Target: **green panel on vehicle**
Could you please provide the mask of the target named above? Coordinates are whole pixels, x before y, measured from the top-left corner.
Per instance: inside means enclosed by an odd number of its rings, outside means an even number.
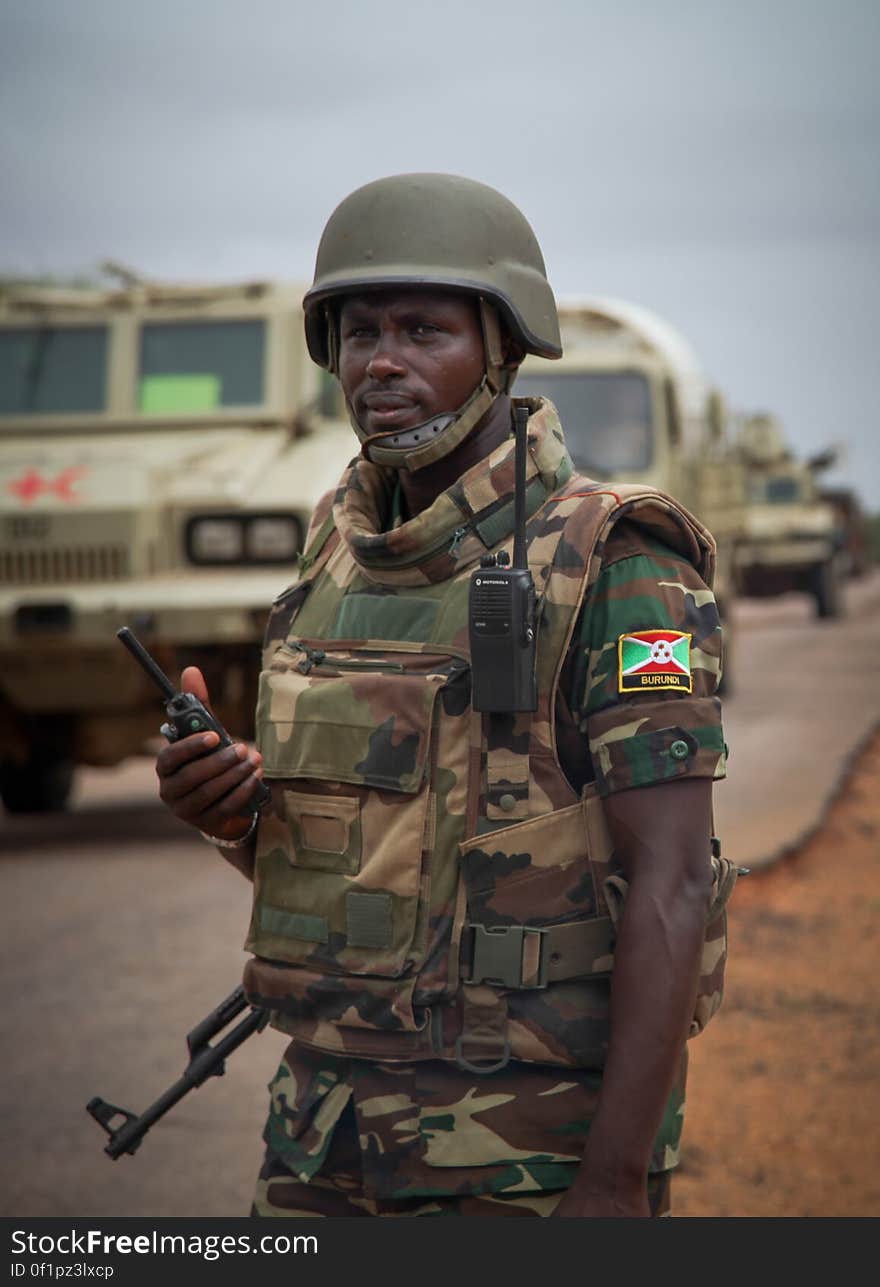
[[[190,375],[155,375],[142,378],[139,391],[139,410],[146,414],[165,414],[211,410],[220,404],[221,387],[219,378],[212,374],[194,374]]]

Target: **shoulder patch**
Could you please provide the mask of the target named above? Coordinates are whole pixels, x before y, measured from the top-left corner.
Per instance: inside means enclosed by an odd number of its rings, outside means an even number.
[[[692,680],[690,654],[691,634],[673,630],[652,629],[621,634],[618,640],[618,692],[654,691],[661,689],[674,689],[688,693],[692,691]]]

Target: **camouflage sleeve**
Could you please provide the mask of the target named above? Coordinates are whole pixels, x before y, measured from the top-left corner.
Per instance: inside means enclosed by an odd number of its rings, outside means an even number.
[[[721,672],[721,628],[713,594],[686,560],[625,521],[611,533],[601,571],[582,612],[573,669],[572,709],[579,712],[581,730],[585,733],[600,795],[686,776],[718,778],[725,776],[725,751],[719,699],[714,695]]]

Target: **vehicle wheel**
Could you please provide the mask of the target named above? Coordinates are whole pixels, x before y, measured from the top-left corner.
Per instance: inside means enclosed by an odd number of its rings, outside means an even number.
[[[44,751],[34,753],[28,763],[22,764],[7,761],[0,764],[0,797],[8,813],[17,814],[51,812],[64,810],[73,784],[74,766],[72,761]]]
[[[814,568],[812,579],[812,590],[816,607],[816,616],[820,619],[836,619],[844,614],[842,579],[838,561],[832,558]]]

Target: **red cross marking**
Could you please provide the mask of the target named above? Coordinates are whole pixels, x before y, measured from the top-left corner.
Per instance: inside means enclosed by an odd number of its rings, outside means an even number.
[[[74,484],[85,471],[83,467],[72,466],[62,470],[55,479],[46,478],[37,470],[32,468],[19,478],[8,484],[7,490],[21,499],[24,503],[29,503],[46,493],[55,494],[63,502],[76,502],[79,498],[72,489]]]

